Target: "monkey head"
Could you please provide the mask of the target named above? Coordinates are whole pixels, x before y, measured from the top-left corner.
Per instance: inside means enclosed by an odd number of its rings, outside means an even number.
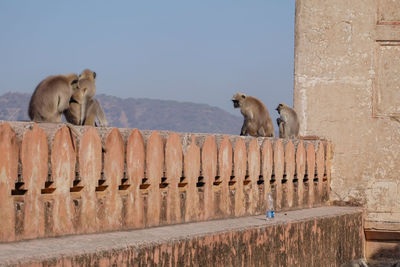
[[[83,70],[81,74],[80,73],[79,78],[80,80],[84,79],[87,79],[93,81],[95,81],[96,77],[96,72],[92,71],[88,69],[84,69],[86,70]]]
[[[71,83],[72,91],[74,92],[78,90],[79,90],[79,84],[78,80],[73,80]]]
[[[280,115],[281,110],[288,107],[286,104],[282,103],[280,103],[277,107],[276,109]]]
[[[68,82],[71,87],[75,90],[78,86],[78,82],[79,78],[77,74],[73,73],[68,73],[70,74],[65,74],[64,76]]]
[[[243,102],[246,98],[247,97],[246,94],[241,93],[237,93],[233,96],[232,101],[235,109],[236,108],[240,108],[242,106]]]

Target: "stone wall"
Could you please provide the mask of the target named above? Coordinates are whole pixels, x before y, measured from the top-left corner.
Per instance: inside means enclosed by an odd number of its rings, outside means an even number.
[[[110,128],[76,127],[81,133],[80,137],[74,138],[64,124],[39,124],[19,122],[2,122],[0,126],[0,204],[0,242],[35,238],[142,228],[163,225],[261,214],[265,213],[267,192],[271,192],[275,200],[277,211],[319,206],[328,202],[330,178],[330,160],[332,152],[330,143],[321,140],[307,141],[215,135],[193,134]]]
[[[400,119],[400,1],[388,0],[356,0],[352,1],[342,0],[296,0],[295,52],[295,79],[294,106],[300,117],[302,135],[314,135],[326,138],[332,142],[335,149],[332,171],[331,196],[333,200],[344,201],[364,205],[367,211],[366,229],[400,231]]]
[[[48,238],[0,244],[0,266],[18,267],[27,266],[101,266],[248,266],[302,266],[306,267],[337,266],[362,266],[348,264],[363,257],[363,209],[351,207],[334,207],[330,206],[277,213],[277,217],[272,221],[266,221],[264,216],[253,216],[176,225],[163,226],[154,228],[86,235],[77,235],[54,238]]]

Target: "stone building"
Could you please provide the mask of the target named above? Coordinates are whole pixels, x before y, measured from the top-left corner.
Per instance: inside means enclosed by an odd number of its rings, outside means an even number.
[[[337,0],[333,1],[309,0],[296,0],[295,52],[295,77],[294,106],[301,120],[301,135],[317,135],[332,141],[334,145],[334,154],[332,174],[331,196],[333,200],[350,202],[363,205],[366,210],[365,230],[367,240],[385,240],[387,246],[397,246],[391,240],[400,240],[400,70],[400,0]],[[367,242],[367,254],[371,254],[376,246],[376,242]]]

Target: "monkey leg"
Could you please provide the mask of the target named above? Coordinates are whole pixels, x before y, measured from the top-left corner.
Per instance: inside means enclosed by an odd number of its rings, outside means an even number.
[[[84,125],[88,125],[95,126],[95,121],[96,117],[99,122],[99,126],[104,127],[108,126],[106,125],[108,124],[103,111],[99,102],[95,99],[91,99],[88,104],[88,107],[85,120]]]
[[[261,137],[265,137],[266,135],[266,133],[263,127],[260,127],[257,132],[257,135]]]
[[[240,136],[246,136],[247,134],[247,130],[246,129],[247,127],[242,126],[241,133],[240,131]]]
[[[56,123],[61,123],[62,121],[62,114],[58,114],[57,112],[57,114],[50,116],[46,117],[48,118],[42,119],[39,121],[38,122]]]
[[[281,121],[279,125],[279,137],[282,138],[287,138],[286,129],[286,123],[282,121]]]
[[[90,114],[87,116],[86,117],[83,125],[88,126],[95,126],[95,114]]]

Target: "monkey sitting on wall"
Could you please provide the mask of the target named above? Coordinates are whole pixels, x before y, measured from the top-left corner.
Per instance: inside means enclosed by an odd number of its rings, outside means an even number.
[[[84,101],[85,95],[87,88],[78,88],[74,93],[71,98],[69,107],[64,113],[66,120],[71,123],[75,125],[80,125],[101,126],[107,126],[107,121],[104,114],[99,102],[93,98],[88,101],[86,113],[82,122],[81,119],[81,113],[83,112],[82,103]],[[99,125],[97,125],[95,121],[96,119],[99,121]]]
[[[69,108],[69,104],[71,96],[78,87],[78,83],[79,77],[75,74],[69,74],[65,75],[59,75],[49,76],[39,83],[31,97],[28,110],[28,114],[31,120],[37,122],[61,122],[62,113]]]
[[[248,135],[259,137],[274,137],[274,129],[273,124],[268,111],[265,105],[258,99],[254,97],[241,93],[238,93],[233,96],[232,101],[235,108],[240,108],[241,113],[244,117],[244,120],[240,135]]]
[[[280,115],[280,118],[277,118],[277,122],[279,129],[279,137],[282,138],[297,138],[299,133],[299,122],[296,111],[283,103],[280,103],[276,109]]]

